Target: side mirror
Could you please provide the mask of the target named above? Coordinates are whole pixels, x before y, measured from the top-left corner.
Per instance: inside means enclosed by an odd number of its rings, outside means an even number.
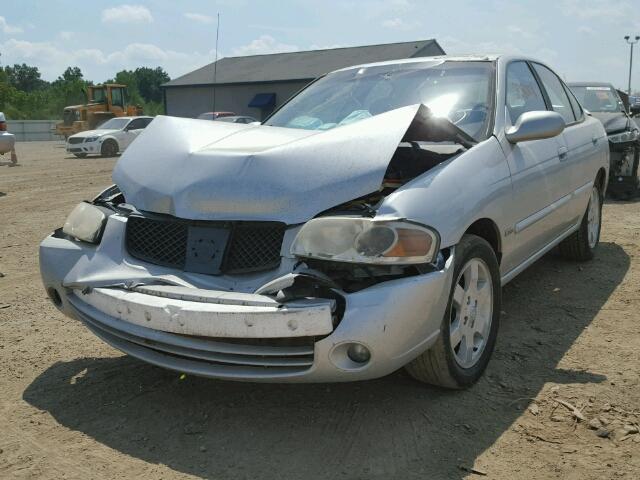
[[[562,116],[556,112],[546,111],[533,111],[523,113],[517,120],[515,125],[506,130],[506,137],[509,142],[514,144],[519,142],[537,140],[555,137],[561,133],[565,127],[565,122]]]

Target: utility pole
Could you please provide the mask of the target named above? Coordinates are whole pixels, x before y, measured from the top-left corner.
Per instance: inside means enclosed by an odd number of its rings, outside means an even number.
[[[627,36],[623,37],[630,46],[630,57],[629,68],[628,91],[628,95],[631,95],[632,67],[633,61],[633,49],[635,44],[640,40],[640,36],[636,35],[633,41],[629,35]]]

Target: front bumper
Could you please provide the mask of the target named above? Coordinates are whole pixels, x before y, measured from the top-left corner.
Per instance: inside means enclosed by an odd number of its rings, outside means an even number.
[[[234,288],[220,288],[228,279],[198,274],[187,274],[135,261],[128,256],[123,245],[125,220],[111,216],[100,245],[94,246],[51,235],[40,246],[40,266],[44,285],[57,307],[67,315],[80,320],[99,337],[116,348],[142,360],[166,368],[195,375],[236,380],[286,382],[315,382],[360,380],[384,376],[403,366],[431,346],[437,338],[448,299],[452,276],[453,254],[449,257],[443,270],[384,282],[354,293],[341,292],[345,304],[343,317],[336,322],[333,299],[317,298],[280,303],[269,296],[254,294],[256,282],[266,283],[264,278],[241,281],[235,278]],[[347,346],[355,342],[365,345],[371,353],[371,359],[365,364],[354,363],[347,355]],[[269,273],[274,278],[283,274],[282,268],[292,268],[290,263],[284,262],[279,271]],[[173,283],[175,287],[157,287],[159,283]]]
[[[66,143],[66,150],[68,153],[79,154],[100,154],[101,150],[101,144],[98,140],[93,142],[86,142],[74,144]]]
[[[635,142],[615,143],[610,142],[610,165],[609,188],[613,193],[618,192],[634,192],[638,187],[640,182],[639,173],[640,151],[640,142],[634,141]]]

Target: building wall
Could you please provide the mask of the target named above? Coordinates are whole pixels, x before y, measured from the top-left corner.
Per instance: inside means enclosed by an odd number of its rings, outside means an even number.
[[[215,111],[231,111],[241,115],[249,115],[259,120],[263,119],[261,109],[251,108],[247,106],[257,93],[276,93],[276,106],[277,108],[309,82],[303,81],[296,82],[283,82],[225,85],[217,86],[215,95],[216,99]],[[213,111],[213,86],[189,86],[181,87],[165,88],[166,104],[166,111],[167,115],[193,118],[204,112]]]

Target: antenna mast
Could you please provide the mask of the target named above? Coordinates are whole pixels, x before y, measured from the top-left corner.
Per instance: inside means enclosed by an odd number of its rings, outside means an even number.
[[[213,112],[217,111],[216,110],[216,80],[217,72],[218,50],[219,29],[220,25],[220,15],[218,12],[217,17],[217,28],[216,32],[215,55],[214,67],[213,80]]]

